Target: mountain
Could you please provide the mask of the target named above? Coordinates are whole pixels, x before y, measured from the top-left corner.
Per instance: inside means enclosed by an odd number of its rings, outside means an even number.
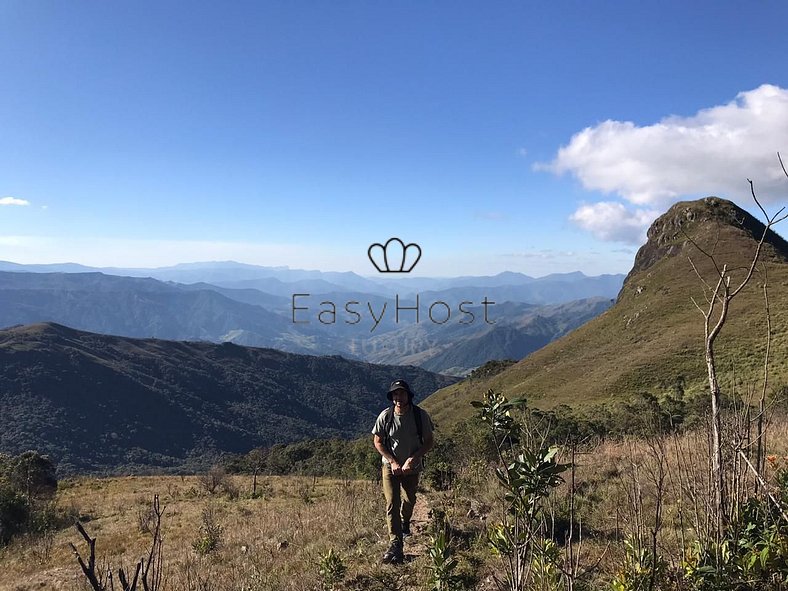
[[[95,272],[87,273],[0,272],[0,327],[49,321],[92,332],[144,338],[151,337],[173,340],[229,341],[246,346],[269,347],[296,353],[335,354],[378,363],[416,364],[434,371],[462,375],[492,358],[520,358],[564,333],[566,326],[576,327],[608,307],[607,298],[589,299],[574,305],[565,304],[540,308],[528,303],[500,300],[489,306],[491,324],[484,320],[487,310],[481,303],[498,288],[456,288],[452,291],[389,297],[361,292],[344,291],[309,294],[302,279],[288,285],[274,278],[279,294],[294,290],[290,295],[274,295],[255,289],[231,289],[204,283],[186,285],[149,278],[113,276]],[[559,293],[571,294],[575,284],[557,284]],[[528,319],[535,316],[551,317],[540,325]],[[603,278],[584,278],[590,281],[608,281]],[[447,323],[441,315],[452,314]],[[431,316],[434,304],[437,316]],[[533,286],[543,285],[534,279]]]
[[[287,319],[256,305],[246,304],[211,290],[184,289],[149,278],[116,277],[97,273],[24,273],[0,272],[0,326],[53,321],[87,331],[136,337],[152,337],[182,340],[222,340],[221,336],[238,327],[243,327],[260,335],[274,347],[291,328]]]
[[[207,290],[216,292],[229,299],[244,303],[262,307],[272,311],[288,309],[290,297],[278,296],[255,289],[251,288],[225,288],[206,283],[181,284],[173,283],[169,284],[173,286],[185,291],[198,291]]]
[[[687,393],[703,392],[707,387],[703,345],[703,318],[692,300],[705,305],[703,284],[694,271],[690,259],[708,284],[714,284],[712,261],[698,249],[714,255],[719,264],[734,270],[733,284],[743,277],[765,226],[732,202],[713,197],[676,204],[654,222],[613,307],[580,327],[487,380],[467,380],[435,393],[424,404],[444,424],[460,421],[473,414],[469,402],[478,399],[490,387],[510,397],[526,397],[532,405],[546,408],[561,404],[588,405],[643,392],[661,395],[679,383]],[[767,282],[772,332],[769,381],[774,391],[788,383],[788,288],[788,242],[770,230],[755,277],[731,305],[728,320],[716,343],[717,364],[725,389],[735,384],[739,392],[761,384],[766,343],[766,318],[762,285]]]
[[[421,296],[425,299],[432,300],[461,301],[465,299],[480,301],[486,298],[491,301],[499,302],[518,302],[542,305],[560,304],[593,297],[615,298],[621,287],[622,283],[620,275],[603,275],[595,277],[587,277],[581,273],[562,276],[551,275],[523,284],[508,284],[484,286],[468,285],[440,290],[423,292]]]
[[[612,301],[605,298],[592,298],[553,306],[540,306],[511,302],[496,305],[495,313],[490,312],[491,323],[483,322],[484,310],[480,307],[468,307],[479,321],[469,325],[453,324],[440,325],[428,322],[408,326],[367,339],[364,359],[377,363],[402,362],[453,375],[465,375],[478,366],[495,359],[520,359],[600,314],[612,305]]]
[[[624,275],[604,275],[589,278],[580,272],[556,274],[535,278],[520,273],[504,272],[491,276],[425,277],[379,274],[373,277],[364,277],[352,272],[328,272],[253,265],[229,261],[192,263],[184,263],[169,267],[151,268],[95,268],[71,263],[27,265],[0,261],[0,271],[44,273],[75,273],[98,272],[108,275],[150,278],[182,284],[200,283],[235,289],[256,289],[270,294],[288,296],[296,291],[322,294],[332,292],[350,292],[392,297],[398,294],[403,297],[411,297],[418,293],[441,294],[457,288],[486,288],[491,300],[551,304],[591,297],[612,297],[620,288]],[[532,285],[532,290],[519,288]],[[509,298],[508,291],[516,295]]]
[[[455,380],[417,368],[361,363],[336,356],[318,357],[234,345],[124,338],[81,332],[51,322],[0,330],[0,452],[16,454],[31,448],[52,455],[64,472],[194,468],[222,452],[244,452],[255,447],[319,437],[355,437],[368,432],[378,412],[386,405],[385,391],[392,378],[405,377],[420,398]]]
[[[97,269],[74,263],[50,264],[22,264],[6,261],[0,261],[0,271],[23,272],[46,273],[76,273],[93,272],[98,271]]]
[[[252,282],[257,281],[265,284],[265,280],[272,279],[271,285],[275,288],[280,284],[301,281],[322,281],[336,288],[363,290],[374,292],[378,287],[376,283],[351,272],[328,272],[299,270],[286,267],[270,267],[246,264],[232,261],[185,263],[167,267],[146,268],[92,267],[71,263],[23,265],[6,261],[0,261],[0,271],[47,273],[75,273],[98,272],[110,275],[132,277],[144,277],[180,283],[209,283],[226,287],[232,287],[234,283],[248,281]]]

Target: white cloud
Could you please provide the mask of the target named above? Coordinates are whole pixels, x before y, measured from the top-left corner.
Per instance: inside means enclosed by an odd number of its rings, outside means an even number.
[[[656,124],[640,127],[631,122],[609,120],[575,134],[567,145],[561,148],[552,163],[536,165],[540,169],[560,174],[569,172],[578,178],[586,189],[618,194],[631,203],[642,205],[664,205],[684,196],[704,196],[712,194],[733,197],[749,193],[747,178],[754,180],[758,194],[768,202],[786,193],[786,180],[777,160],[776,151],[788,152],[788,90],[772,85],[762,85],[756,89],[741,93],[730,103],[705,109],[690,117],[668,117]]]
[[[17,206],[26,206],[30,204],[27,200],[20,199],[13,197],[8,196],[0,198],[0,206],[16,205]]]
[[[788,184],[776,156],[777,151],[788,154],[788,90],[765,84],[755,89],[739,93],[735,99],[727,104],[704,109],[689,117],[669,116],[652,125],[638,126],[631,122],[609,120],[575,134],[566,146],[561,147],[552,162],[536,164],[534,169],[550,171],[558,175],[568,173],[576,177],[586,189],[620,196],[631,204],[664,210],[677,200],[715,195],[741,202],[750,196],[747,179],[753,180],[758,197],[765,203],[774,203],[786,197]],[[638,224],[644,223],[644,210],[628,211],[621,204],[601,203],[594,206],[584,205],[570,217],[577,224],[608,240],[631,239]],[[606,222],[619,224],[605,227]]]
[[[599,202],[599,203],[583,205],[570,216],[570,220],[582,228],[590,232],[600,240],[622,242],[632,244],[639,244],[644,241],[649,224],[658,216],[659,212],[652,210],[637,209],[633,211],[626,208],[623,204],[615,202]]]

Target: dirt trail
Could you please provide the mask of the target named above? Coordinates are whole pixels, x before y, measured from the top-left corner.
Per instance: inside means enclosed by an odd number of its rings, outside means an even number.
[[[430,509],[429,500],[424,493],[417,494],[417,499],[413,514],[411,518],[411,528],[412,536],[405,538],[404,548],[406,561],[411,561],[427,552],[427,544],[429,540]]]

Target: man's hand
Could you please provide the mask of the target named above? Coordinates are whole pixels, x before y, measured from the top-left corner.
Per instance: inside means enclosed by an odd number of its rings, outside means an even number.
[[[402,471],[405,473],[409,473],[414,471],[417,461],[413,457],[409,457],[402,466]]]
[[[403,466],[402,466],[395,460],[394,460],[390,463],[391,467],[392,474],[397,475],[399,475],[403,473]]]

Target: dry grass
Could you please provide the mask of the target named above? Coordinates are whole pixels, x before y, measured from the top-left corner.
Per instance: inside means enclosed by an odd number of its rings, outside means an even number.
[[[400,588],[402,575],[414,579],[412,572],[423,571],[415,565],[396,573],[392,567],[380,567],[377,562],[386,545],[383,498],[379,485],[370,482],[266,477],[267,497],[230,499],[224,494],[209,495],[201,491],[197,477],[164,477],[83,479],[62,483],[57,502],[78,512],[88,533],[97,539],[98,564],[129,568],[147,552],[151,535],[140,531],[140,519],[157,493],[165,510],[162,527],[167,591],[196,590],[319,589],[318,561],[331,548],[335,548],[348,566],[348,581],[358,580],[360,587]],[[46,557],[40,550],[41,541],[18,540],[0,553],[1,590],[23,591],[36,589],[75,590],[87,589],[69,546],[72,541],[85,556],[88,549],[73,527],[56,533]],[[211,508],[222,531],[218,549],[203,556],[194,549],[206,507]],[[249,488],[250,478],[235,477],[235,486]]]
[[[611,440],[579,450],[575,458],[575,486],[574,553],[581,552],[581,571],[589,568],[591,588],[606,588],[624,561],[624,540],[633,540],[650,550],[656,541],[657,553],[666,560],[670,569],[677,573],[685,550],[693,540],[711,538],[713,525],[713,495],[710,480],[710,446],[706,431],[701,428],[681,434],[647,438],[629,437],[619,440]],[[494,478],[479,478],[477,465],[462,470],[456,490],[433,496],[432,503],[443,507],[458,533],[478,539],[479,547],[484,547],[484,528],[501,518],[502,490]],[[552,493],[547,503],[545,530],[563,545],[568,525],[571,472],[565,472],[565,482]],[[765,478],[771,483],[776,467],[788,465],[788,417],[778,417],[770,421],[766,453],[782,459],[767,463]],[[728,485],[732,503],[741,503],[756,492],[755,480],[743,463],[734,464],[733,453],[727,453]],[[475,556],[483,556],[486,573],[500,572],[502,563],[479,552],[477,547]],[[569,450],[564,449],[559,462],[570,462]],[[659,502],[662,514],[657,522],[656,509]],[[566,555],[566,545],[561,550]]]
[[[262,478],[263,498],[248,498],[251,478],[233,477],[230,488],[242,491],[241,495],[207,494],[198,477],[135,477],[102,479],[86,478],[61,483],[57,503],[81,517],[88,532],[97,538],[99,564],[130,567],[148,550],[151,535],[139,528],[155,493],[166,508],[163,520],[166,591],[231,590],[239,591],[324,589],[317,564],[331,547],[349,568],[340,589],[427,589],[428,566],[425,504],[448,518],[465,583],[480,589],[492,589],[491,574],[500,573],[501,563],[490,555],[485,539],[486,527],[499,519],[504,506],[491,467],[477,461],[462,467],[452,490],[421,495],[421,522],[407,548],[412,560],[402,567],[380,566],[379,559],[386,546],[383,497],[378,483],[290,477]],[[706,433],[702,430],[650,439],[632,438],[606,442],[579,452],[575,459],[575,534],[582,531],[581,567],[597,566],[590,578],[595,589],[609,582],[623,561],[623,539],[634,538],[652,544],[655,527],[658,552],[676,568],[689,541],[705,535],[710,523],[709,448]],[[84,555],[87,549],[74,528],[66,528],[49,539],[19,540],[0,552],[0,591],[45,589],[73,591],[88,589],[68,545],[73,541]],[[555,490],[547,506],[548,527],[559,541],[567,525],[570,472],[565,473],[567,483]],[[194,549],[206,509],[221,528],[219,548],[203,555]],[[788,452],[788,419],[778,418],[769,424],[767,453],[783,458]],[[754,490],[752,478],[742,469],[743,496]],[[662,522],[655,523],[655,509],[662,502]],[[768,464],[767,479],[776,466]],[[660,466],[664,477],[660,486]]]

